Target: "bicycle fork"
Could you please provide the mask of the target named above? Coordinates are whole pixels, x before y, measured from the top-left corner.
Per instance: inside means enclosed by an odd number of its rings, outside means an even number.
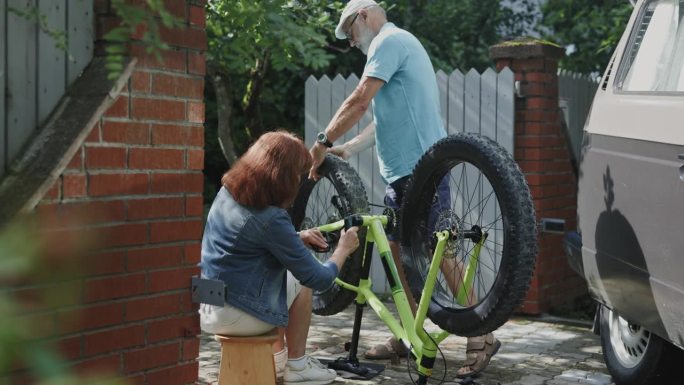
[[[447,242],[454,236],[451,230],[443,230],[435,233],[437,241],[421,297],[416,314],[415,323],[415,333],[422,343],[421,357],[416,361],[419,374],[418,384],[426,384],[428,378],[432,375],[432,371],[438,350],[438,345],[450,334],[445,331],[434,334],[427,333],[423,326],[426,320],[428,309],[441,267]],[[476,242],[465,276],[457,295],[460,300],[471,295],[473,278],[483,241],[487,238],[487,234],[482,234],[477,227],[465,233],[464,236]]]
[[[370,305],[397,338],[404,342],[410,342],[419,376],[417,384],[426,384],[428,379],[431,375],[438,349],[437,345],[448,336],[448,331],[429,335],[423,328],[427,312],[427,308],[438,271],[444,248],[449,235],[448,231],[443,232],[442,239],[438,244],[435,255],[439,260],[431,266],[431,275],[428,281],[429,290],[424,290],[416,319],[412,312],[392,255],[388,240],[384,235],[383,223],[379,220],[371,220],[370,223],[364,223],[368,228],[361,273],[358,286],[351,285],[338,279],[336,281],[341,287],[357,292],[355,320],[347,359],[340,359],[329,365],[334,369],[344,370],[362,375],[367,373],[368,369],[359,365],[357,355],[363,311],[366,304]],[[389,283],[393,299],[399,314],[398,321],[377,296],[371,291],[371,283],[369,278],[373,249],[376,243],[384,270]]]
[[[373,220],[367,225],[369,229],[366,239],[365,250],[360,281],[357,288],[338,279],[338,284],[357,293],[355,319],[349,351],[349,357],[345,360],[336,361],[335,367],[357,373],[366,369],[359,366],[357,356],[359,337],[364,305],[369,304],[397,338],[403,342],[409,342],[416,359],[416,364],[419,374],[419,383],[425,383],[431,375],[437,351],[437,344],[443,340],[449,334],[430,336],[422,329],[423,322],[417,323],[411,310],[406,293],[402,285],[387,239],[383,234],[384,230],[382,223],[378,220]],[[384,270],[389,283],[393,299],[399,314],[399,322],[389,310],[371,290],[371,283],[369,279],[373,248],[376,243]],[[346,367],[340,368],[339,364]]]

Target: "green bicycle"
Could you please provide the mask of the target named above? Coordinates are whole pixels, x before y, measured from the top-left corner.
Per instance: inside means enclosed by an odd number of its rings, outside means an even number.
[[[387,210],[381,215],[372,215],[363,185],[357,173],[342,159],[329,155],[319,171],[323,177],[318,181],[304,180],[291,212],[294,224],[299,229],[318,227],[333,246],[342,227],[362,226],[359,236],[364,246],[351,255],[331,290],[314,293],[314,313],[321,315],[337,314],[355,301],[356,313],[348,359],[339,364],[346,371],[364,372],[356,357],[363,310],[366,304],[374,310],[394,335],[410,348],[418,373],[417,384],[426,384],[431,375],[440,344],[450,334],[473,336],[489,333],[504,324],[525,297],[533,271],[537,250],[536,220],[530,192],[521,171],[508,152],[495,142],[479,135],[463,133],[449,136],[433,145],[417,164],[406,187],[403,204],[398,214]],[[399,317],[398,321],[371,289],[370,271],[374,245],[378,252]],[[385,231],[392,231],[397,218],[401,237],[402,263],[407,277],[410,293],[403,290]],[[426,333],[424,326],[427,317],[443,331],[436,333]],[[419,299],[416,315],[412,314],[407,295]],[[330,257],[330,250],[321,250],[316,256],[323,261]],[[448,193],[443,192],[448,183]]]

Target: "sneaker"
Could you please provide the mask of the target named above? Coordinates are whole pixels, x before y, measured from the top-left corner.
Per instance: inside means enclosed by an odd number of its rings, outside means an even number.
[[[288,362],[288,363],[285,369],[284,380],[285,385],[324,385],[333,382],[337,376],[336,372],[312,357],[308,356],[304,356],[305,362],[300,370],[296,368]]]

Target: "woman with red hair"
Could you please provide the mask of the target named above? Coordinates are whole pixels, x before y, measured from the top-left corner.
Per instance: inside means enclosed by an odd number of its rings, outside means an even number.
[[[226,303],[223,307],[205,304],[200,305],[201,327],[205,332],[238,336],[260,335],[278,326],[281,338],[274,346],[274,356],[278,376],[283,376],[285,384],[327,384],[335,379],[336,373],[305,353],[305,349],[311,316],[312,289],[325,290],[334,284],[334,280],[348,257],[358,246],[357,227],[343,232],[337,247],[328,261],[322,264],[312,256],[306,246],[323,248],[328,245],[319,230],[305,230],[297,233],[286,210],[294,201],[302,175],[310,169],[313,160],[301,139],[287,132],[279,131],[263,134],[222,178],[222,187],[218,193],[209,212],[202,242],[201,270],[203,278],[224,281],[227,290]]]

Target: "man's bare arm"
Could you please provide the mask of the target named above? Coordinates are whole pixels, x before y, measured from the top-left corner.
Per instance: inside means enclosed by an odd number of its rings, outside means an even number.
[[[363,77],[357,87],[352,93],[344,102],[328,125],[325,131],[329,140],[333,142],[341,137],[355,124],[362,118],[370,106],[372,100],[379,90],[386,82],[379,79],[371,77]]]
[[[342,145],[332,147],[329,152],[342,157],[342,158],[347,159],[351,156],[368,148],[375,144],[375,123],[371,122],[356,136],[345,143],[341,144]]]
[[[359,84],[338,110],[326,129],[325,132],[329,141],[333,142],[341,137],[354,125],[361,119],[368,109],[373,98],[381,87],[385,84],[382,80],[370,77],[363,77]],[[329,149],[319,142],[315,142],[310,151],[313,162],[309,174],[310,179],[318,180],[320,177],[317,170],[324,160],[326,154]]]

